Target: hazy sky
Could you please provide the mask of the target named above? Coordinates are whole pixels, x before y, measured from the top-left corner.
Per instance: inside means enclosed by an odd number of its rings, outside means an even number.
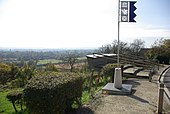
[[[117,40],[118,6],[118,0],[0,0],[0,47],[6,47],[29,48],[74,48],[95,47],[99,47],[103,45],[112,43],[112,41]],[[134,39],[139,38],[145,41],[145,45],[150,46],[157,39],[163,37],[170,38],[170,0],[137,0],[136,6],[137,8],[136,12],[137,16],[135,19],[137,23],[120,23],[120,40],[127,42],[132,42]]]

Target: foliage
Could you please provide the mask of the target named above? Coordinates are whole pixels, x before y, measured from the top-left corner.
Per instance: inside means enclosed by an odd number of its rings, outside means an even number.
[[[78,54],[80,57],[84,57],[86,55],[94,52],[94,50],[87,49],[85,50],[79,49],[81,50],[54,50],[50,49],[52,50],[48,50],[42,49],[44,50],[0,50],[0,58],[5,58],[4,62],[5,61],[9,62],[13,61],[11,62],[26,61],[30,61],[31,64],[35,64],[39,61],[37,60],[52,59],[63,60],[63,57],[68,54],[67,53],[68,51],[72,53]]]
[[[170,56],[170,39],[162,39],[164,38],[160,39],[161,40],[157,41],[153,44],[151,49],[145,54],[147,58],[151,59],[155,59],[159,61],[159,63],[170,64],[170,58],[169,60]]]
[[[58,70],[53,63],[48,63],[46,66],[45,70],[48,71],[58,71]]]
[[[118,67],[118,65],[117,64],[112,64],[112,63],[107,64],[102,68],[101,73],[102,73],[102,75],[104,75],[106,81],[107,77],[110,77],[109,81],[111,79],[113,83],[114,79],[113,79],[114,78],[114,72],[116,67]],[[123,69],[123,65],[120,65],[122,68]],[[123,72],[123,71],[122,72]],[[122,74],[123,74],[123,73]]]
[[[50,114],[54,113],[57,114],[61,114],[65,111],[70,109],[74,101],[75,101],[79,104],[80,104],[80,100],[82,93],[82,78],[78,75],[80,74],[70,73],[50,73],[47,75],[37,76],[31,79],[30,81],[24,90],[24,98],[26,102],[26,106],[31,113],[38,114],[45,114],[50,113]]]
[[[18,86],[21,87],[23,87],[27,84],[28,80],[32,78],[33,75],[34,77],[34,70],[36,69],[32,69],[27,65],[29,64],[23,64],[25,65],[21,68],[20,69],[17,75],[16,74],[17,80],[16,82],[18,82]]]
[[[23,110],[22,107],[22,92],[20,91],[14,91],[9,93],[8,93],[6,97],[8,98],[8,99],[12,104],[15,111],[16,113],[17,111],[16,106],[15,105],[16,101],[20,103],[21,109],[22,110]]]
[[[3,63],[0,63],[0,82],[1,84],[5,84],[10,77],[10,75],[9,75],[11,70],[11,66],[7,64]]]
[[[31,79],[34,74],[35,70],[34,68],[30,68],[28,65],[28,64],[25,63],[23,67],[19,68],[19,67],[13,64],[1,63],[0,64],[0,83],[3,84],[7,84],[5,83],[9,82],[13,84],[13,86],[20,87],[24,87],[28,80]]]
[[[117,66],[118,68],[117,64],[114,64],[111,63],[107,64],[102,68],[101,73],[105,76],[113,76],[114,74],[114,70]],[[122,66],[121,64],[120,66]]]

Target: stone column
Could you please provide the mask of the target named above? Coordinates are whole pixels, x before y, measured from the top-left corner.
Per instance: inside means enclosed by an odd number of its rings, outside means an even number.
[[[122,87],[122,73],[121,68],[115,68],[114,79],[114,85],[113,83],[114,88],[121,89]]]

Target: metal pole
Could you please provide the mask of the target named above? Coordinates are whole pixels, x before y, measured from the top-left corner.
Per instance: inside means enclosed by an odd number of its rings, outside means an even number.
[[[120,24],[120,0],[118,0],[118,43],[117,56],[117,63],[119,68],[120,66],[120,47],[119,34],[119,30],[120,26],[119,28]]]
[[[162,114],[163,108],[163,102],[164,88],[164,84],[162,83],[159,84],[158,93],[158,99],[157,108],[157,112],[158,114]]]

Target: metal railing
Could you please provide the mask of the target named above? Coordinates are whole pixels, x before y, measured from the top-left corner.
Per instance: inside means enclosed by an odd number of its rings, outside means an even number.
[[[164,83],[164,81],[161,81],[161,79],[165,74],[166,72],[170,70],[170,66],[169,66],[167,67],[161,72],[159,77],[158,80],[159,85],[158,90],[158,99],[157,108],[157,112],[158,114],[162,114],[163,108],[163,98],[165,97],[168,99],[165,99],[170,101],[170,94],[168,89]]]

